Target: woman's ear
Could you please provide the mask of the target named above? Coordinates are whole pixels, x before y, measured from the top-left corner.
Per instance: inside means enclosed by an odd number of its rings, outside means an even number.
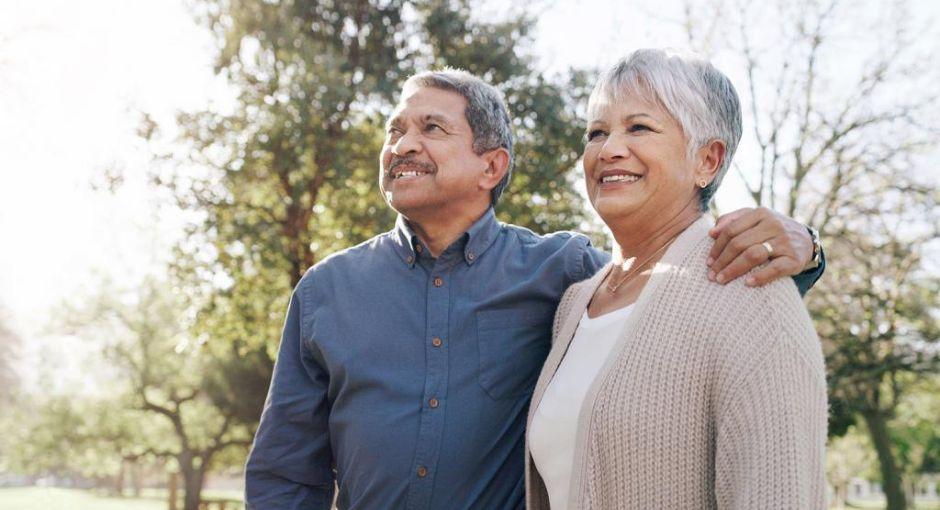
[[[481,189],[490,190],[496,187],[508,171],[510,156],[507,149],[501,147],[499,148],[490,150],[482,154],[481,156],[486,164],[479,183]]]
[[[697,152],[698,159],[698,163],[695,174],[695,180],[697,184],[703,181],[708,183],[712,182],[720,169],[726,154],[726,147],[723,141],[715,139],[709,142]]]

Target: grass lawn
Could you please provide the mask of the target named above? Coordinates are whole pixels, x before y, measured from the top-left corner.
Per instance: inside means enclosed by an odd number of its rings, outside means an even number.
[[[117,498],[101,496],[90,491],[74,489],[29,487],[23,488],[0,488],[0,510],[167,510],[166,492],[147,492],[146,496],[141,498]],[[238,497],[238,494],[222,493],[211,491],[205,491],[203,497]]]

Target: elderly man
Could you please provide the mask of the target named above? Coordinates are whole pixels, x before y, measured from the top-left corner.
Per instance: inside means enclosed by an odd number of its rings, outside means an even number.
[[[397,107],[387,124],[387,135],[380,160],[380,184],[388,204],[400,214],[395,229],[328,258],[309,269],[291,298],[271,387],[246,470],[246,501],[252,509],[329,509],[338,485],[336,507],[363,509],[514,509],[523,507],[524,426],[532,388],[549,348],[554,310],[567,287],[592,275],[608,259],[583,236],[564,232],[543,236],[496,220],[493,208],[508,182],[513,161],[511,124],[500,92],[467,72],[451,70],[418,74],[406,81]],[[755,285],[784,274],[796,274],[821,254],[805,226],[765,210],[739,211],[718,223],[712,265],[715,281],[726,282],[771,259],[769,264],[749,277]],[[821,264],[795,277],[803,292],[822,274]]]

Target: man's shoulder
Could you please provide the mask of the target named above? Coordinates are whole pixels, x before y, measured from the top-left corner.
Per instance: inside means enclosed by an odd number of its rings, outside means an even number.
[[[340,250],[331,254],[307,269],[300,282],[300,286],[310,285],[313,280],[320,280],[337,274],[341,275],[348,274],[349,271],[372,267],[377,260],[382,260],[390,256],[395,256],[393,242],[395,244],[394,231],[389,231],[375,236],[354,246]]]
[[[549,249],[553,248],[558,249],[573,248],[577,247],[582,248],[591,245],[590,238],[583,234],[571,231],[558,231],[542,234],[537,233],[525,227],[511,224],[502,224],[504,234],[510,236],[525,246],[541,247]]]

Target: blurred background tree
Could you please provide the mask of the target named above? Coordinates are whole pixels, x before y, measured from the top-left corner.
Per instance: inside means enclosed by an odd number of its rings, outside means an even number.
[[[0,307],[0,408],[4,408],[12,404],[18,384],[19,377],[17,375],[15,368],[20,339],[8,326],[9,318],[7,313],[3,307]]]
[[[107,398],[96,399],[67,397],[50,401],[38,417],[50,421],[41,426],[49,441],[27,441],[49,452],[61,447],[69,451],[87,452],[91,466],[114,478],[115,493],[123,493],[125,463],[146,459],[170,460],[183,480],[183,510],[198,510],[202,488],[210,469],[224,467],[213,463],[230,447],[247,448],[252,438],[252,429],[239,422],[236,409],[218,395],[216,372],[220,365],[213,359],[213,352],[188,334],[192,321],[186,317],[185,300],[164,281],[149,277],[140,288],[129,291],[103,281],[95,295],[85,297],[80,304],[72,304],[60,316],[63,332],[80,337],[103,339],[103,359],[110,364],[111,370],[100,375],[108,390]],[[69,466],[71,471],[89,475],[88,470]],[[82,455],[66,455],[68,459],[82,459]],[[37,464],[36,469],[49,469]]]

